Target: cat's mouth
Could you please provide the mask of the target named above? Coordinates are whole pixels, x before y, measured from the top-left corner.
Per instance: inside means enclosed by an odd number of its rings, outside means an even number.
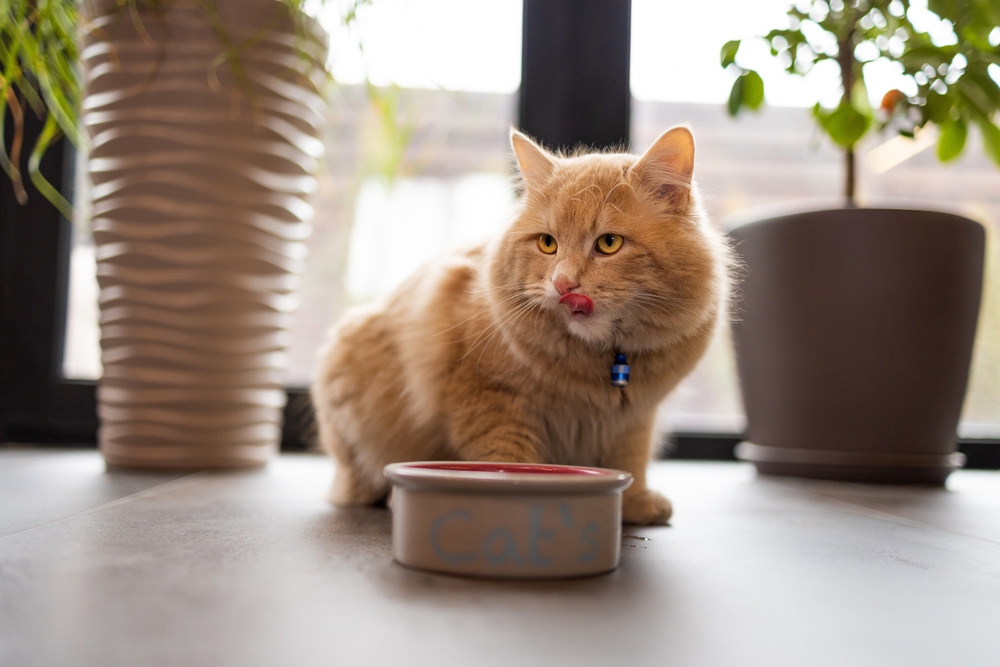
[[[576,293],[566,293],[559,298],[559,303],[569,306],[572,316],[588,316],[594,311],[594,304],[592,300],[585,295]]]

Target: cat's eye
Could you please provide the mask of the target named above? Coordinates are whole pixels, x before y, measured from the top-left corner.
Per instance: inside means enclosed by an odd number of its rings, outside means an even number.
[[[541,251],[546,254],[554,254],[557,249],[557,243],[553,236],[546,234],[541,234],[538,238],[538,245]]]
[[[596,245],[597,250],[602,253],[608,255],[614,254],[616,252],[623,246],[624,239],[620,234],[602,234],[598,239]]]

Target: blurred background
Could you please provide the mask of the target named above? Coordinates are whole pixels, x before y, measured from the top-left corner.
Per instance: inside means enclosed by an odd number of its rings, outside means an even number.
[[[508,223],[515,203],[507,129],[517,124],[523,35],[521,0],[382,0],[358,7],[357,20],[345,28],[342,18],[354,4],[327,5],[318,18],[331,33],[331,66],[338,83],[330,89],[330,123],[325,137],[326,162],[315,201],[317,212],[291,352],[288,386],[308,386],[326,330],[346,307],[380,298],[427,260],[453,246],[495,233]],[[759,113],[731,119],[724,109],[734,76],[720,67],[718,53],[725,42],[764,34],[784,21],[788,0],[718,0],[696,3],[673,0],[631,0],[631,150],[642,153],[659,133],[680,122],[690,125],[697,140],[696,178],[712,220],[723,228],[750,209],[802,200],[829,200],[841,194],[842,154],[818,133],[807,109],[827,95],[840,96],[835,70],[818,67],[802,82],[783,73],[761,39],[740,51],[740,64],[759,70],[767,85],[767,105]],[[971,379],[959,435],[974,438],[1000,438],[1000,174],[983,154],[978,137],[971,136],[963,158],[943,166],[934,156],[932,135],[907,144],[874,134],[859,149],[859,203],[951,209],[983,223],[988,229],[987,277]],[[705,360],[663,407],[664,425],[678,433],[737,434],[745,427],[728,330],[723,330]],[[101,375],[94,249],[88,230],[86,199],[77,197],[71,263],[64,374],[69,379],[96,379]],[[898,73],[877,60],[864,66],[873,105],[899,84]],[[75,192],[89,191],[79,179]]]

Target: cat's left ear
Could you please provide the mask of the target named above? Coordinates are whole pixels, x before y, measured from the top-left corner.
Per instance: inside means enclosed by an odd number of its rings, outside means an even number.
[[[555,167],[555,158],[521,132],[511,128],[510,139],[517,163],[527,189],[538,189],[548,179]]]
[[[690,200],[690,192],[693,173],[695,146],[693,136],[687,128],[678,126],[662,134],[632,168],[632,171],[656,198],[679,208],[687,205]]]

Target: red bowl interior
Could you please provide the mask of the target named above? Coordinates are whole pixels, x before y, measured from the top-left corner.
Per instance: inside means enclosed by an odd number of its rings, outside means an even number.
[[[438,463],[428,463],[414,464],[410,467],[425,469],[476,472],[528,474],[545,474],[602,476],[610,474],[604,470],[556,465],[513,463],[444,462],[443,462]]]

